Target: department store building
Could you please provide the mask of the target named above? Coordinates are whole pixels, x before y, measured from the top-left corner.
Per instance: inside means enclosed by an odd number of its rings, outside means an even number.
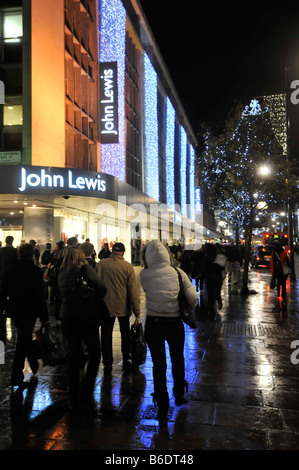
[[[153,238],[159,238],[171,244],[181,242],[190,243],[199,242],[205,231],[195,220],[200,209],[195,197],[195,156],[197,141],[144,14],[137,0],[3,0],[0,12],[0,96],[0,132],[0,242],[10,233],[14,236],[16,247],[23,240],[35,239],[42,250],[47,242],[54,243],[76,235],[81,242],[89,238],[98,253],[104,242],[122,241],[127,247],[126,258],[131,262],[137,261],[141,244]]]

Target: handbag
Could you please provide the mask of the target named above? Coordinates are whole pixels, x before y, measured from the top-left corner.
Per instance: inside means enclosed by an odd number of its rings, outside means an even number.
[[[276,258],[276,264],[279,276],[284,275],[282,276],[287,276],[292,273],[292,271],[290,267],[287,263],[288,262],[281,263],[281,260],[279,256],[275,252]]]
[[[286,275],[287,276],[292,273],[292,271],[290,267],[285,263],[283,263],[282,266],[283,275]]]
[[[139,317],[136,317],[135,321],[132,325],[130,331],[130,351],[132,363],[133,367],[137,367],[145,363],[146,358],[147,354],[147,345],[145,339],[143,327],[140,321]]]
[[[96,289],[88,284],[88,279],[84,276],[84,272],[81,270],[78,278],[77,279],[72,293],[70,309],[72,316],[79,322],[83,324],[87,324],[101,326],[105,320],[111,317],[104,300],[97,295]]]
[[[195,314],[196,308],[197,310],[198,305],[194,308],[189,304],[185,296],[183,289],[183,284],[181,275],[178,269],[174,268],[177,272],[179,281],[180,290],[178,295],[179,307],[180,316],[184,323],[185,323],[193,329],[196,329],[197,325],[197,320]]]

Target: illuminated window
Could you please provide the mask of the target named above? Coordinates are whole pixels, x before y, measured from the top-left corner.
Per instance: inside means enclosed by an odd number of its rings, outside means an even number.
[[[4,126],[19,126],[23,124],[23,106],[21,105],[9,105],[3,107],[3,122]]]
[[[5,42],[19,42],[21,37],[23,36],[22,13],[4,13],[3,18],[3,37]]]

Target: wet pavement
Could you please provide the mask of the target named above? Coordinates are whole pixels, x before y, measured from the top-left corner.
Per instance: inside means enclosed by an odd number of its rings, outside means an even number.
[[[296,258],[297,281],[287,281],[287,304],[283,306],[281,300],[277,299],[275,290],[269,290],[270,274],[268,268],[251,269],[249,288],[257,293],[244,297],[240,293],[241,284],[231,287],[225,279],[222,290],[223,307],[212,319],[205,314],[206,292],[199,293],[202,312],[197,330],[186,329],[185,355],[186,363],[186,378],[189,384],[188,403],[181,406],[176,406],[172,395],[171,365],[168,353],[168,388],[171,400],[167,419],[159,422],[156,408],[152,400],[153,387],[151,358],[149,352],[145,364],[135,371],[123,372],[120,348],[120,334],[116,321],[114,335],[114,364],[111,378],[104,377],[102,363],[99,370],[94,394],[97,406],[95,415],[81,415],[73,418],[68,409],[66,371],[65,365],[41,367],[35,381],[27,363],[25,373],[30,385],[28,389],[11,394],[9,385],[15,337],[13,328],[5,354],[5,364],[0,365],[0,450],[101,450],[102,454],[120,458],[123,453],[113,451],[124,451],[130,456],[135,451],[148,451],[150,457],[152,453],[185,455],[192,462],[192,451],[201,450],[294,450],[299,448],[299,363],[299,355],[291,346],[293,341],[298,341],[294,346],[299,350],[299,254]]]

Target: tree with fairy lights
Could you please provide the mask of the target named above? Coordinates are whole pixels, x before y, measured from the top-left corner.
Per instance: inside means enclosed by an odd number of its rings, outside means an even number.
[[[219,209],[239,230],[245,228],[245,244],[244,267],[242,294],[250,293],[248,286],[248,272],[251,246],[253,223],[254,219],[264,211],[270,203],[276,202],[279,195],[279,189],[284,182],[283,164],[285,160],[282,147],[274,135],[267,108],[262,108],[257,100],[252,100],[249,106],[244,107],[240,104],[233,110],[220,136],[213,135],[208,129],[205,133],[205,148],[199,158],[199,181],[207,197],[207,204],[214,210]]]

